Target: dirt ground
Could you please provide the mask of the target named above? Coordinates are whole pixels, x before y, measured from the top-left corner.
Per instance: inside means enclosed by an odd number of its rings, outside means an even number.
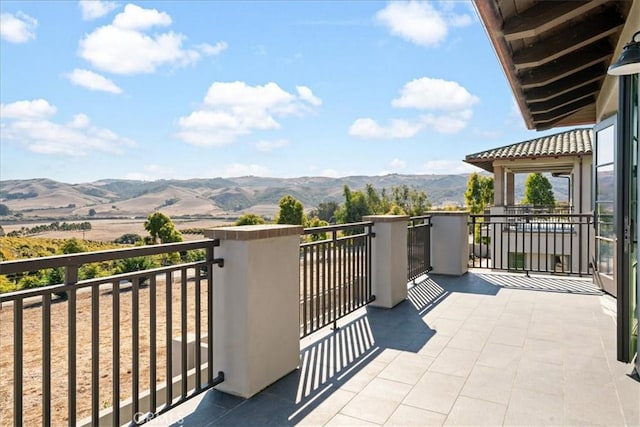
[[[124,234],[133,233],[143,236],[149,235],[144,228],[144,219],[110,219],[106,220],[89,220],[93,229],[86,231],[54,231],[41,233],[33,236],[35,237],[54,238],[74,238],[97,241],[112,241]],[[218,219],[209,219],[187,220],[177,219],[173,221],[178,230],[183,230],[191,228],[213,228],[224,225],[230,225],[231,222]],[[23,227],[33,227],[41,224],[50,225],[52,221],[39,223],[35,222],[16,224],[2,224],[5,234]],[[204,237],[200,234],[183,234],[184,240],[196,240]],[[83,221],[66,221],[69,222],[85,222]]]
[[[42,409],[42,308],[37,302],[24,309],[23,332],[23,397],[23,426],[41,425]],[[55,301],[51,307],[51,358],[52,426],[67,424],[68,401],[67,396],[68,348],[67,344],[68,306],[67,301]],[[91,335],[93,328],[91,321],[92,304],[90,291],[77,293],[77,344],[76,348],[77,368],[77,421],[91,415]],[[13,374],[14,370],[13,317],[13,308],[5,306],[0,311],[0,397],[0,426],[13,425]],[[99,318],[100,409],[112,407],[112,330],[113,296],[109,290],[102,289],[99,294]],[[124,399],[132,395],[132,291],[121,290],[120,295],[120,370],[120,398]],[[149,287],[142,287],[139,292],[140,392],[149,389],[150,379],[150,332]],[[156,288],[157,308],[156,320],[157,348],[157,383],[165,382],[166,350],[166,285],[159,275]],[[173,337],[180,335],[181,306],[180,281],[175,279],[172,288],[172,321],[170,325]],[[187,307],[189,332],[195,332],[195,281],[189,280],[188,285]],[[207,291],[204,280],[202,286],[202,335],[206,334]]]

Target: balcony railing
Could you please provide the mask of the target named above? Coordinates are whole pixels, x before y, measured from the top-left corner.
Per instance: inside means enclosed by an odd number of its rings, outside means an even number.
[[[214,376],[211,368],[213,357],[212,346],[207,345],[212,329],[212,270],[214,265],[222,265],[222,260],[214,257],[215,240],[196,241],[4,262],[0,263],[0,274],[14,277],[45,269],[64,268],[65,283],[0,294],[0,315],[5,325],[13,323],[13,329],[3,327],[0,352],[2,366],[13,366],[13,376],[3,376],[0,386],[0,416],[3,425],[78,425],[142,423],[223,381],[223,373]],[[83,265],[131,258],[185,253],[194,250],[204,251],[204,259],[196,262],[183,262],[158,268],[78,281],[78,271]],[[58,402],[51,404],[58,396],[66,396],[66,408]]]
[[[371,240],[374,236],[372,230],[373,222],[362,222],[349,224],[305,229],[303,235],[311,237],[314,241],[302,243],[300,247],[300,336],[304,337],[328,325],[337,326],[337,320],[367,304],[374,299],[371,289]]]
[[[430,215],[419,216],[411,217],[409,221],[407,241],[408,270],[407,279],[411,281],[424,274],[428,273],[431,269],[431,247],[430,243],[432,223]]]
[[[581,214],[537,213],[531,214],[480,215],[470,215],[470,235],[471,253],[470,266],[515,271],[570,274],[583,276],[592,274],[592,266],[589,260],[594,237],[593,214]]]

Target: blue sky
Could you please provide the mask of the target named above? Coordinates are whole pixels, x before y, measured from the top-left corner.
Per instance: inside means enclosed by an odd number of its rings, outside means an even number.
[[[70,183],[92,182],[106,177],[144,180],[228,177],[248,175],[277,177],[463,173],[475,170],[461,161],[467,154],[560,131],[537,132],[526,129],[507,82],[472,4],[465,1],[420,2],[328,1],[147,1],[134,3],[107,1],[51,1],[17,2],[2,0],[0,30],[0,179],[48,178]]]

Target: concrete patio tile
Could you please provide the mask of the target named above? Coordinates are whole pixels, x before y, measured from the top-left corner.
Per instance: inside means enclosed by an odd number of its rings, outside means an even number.
[[[553,322],[536,321],[532,320],[527,331],[527,336],[528,338],[552,341],[559,343],[563,343],[564,338],[563,324],[556,320]]]
[[[372,381],[348,403],[344,407],[341,411],[342,414],[358,418],[379,424],[384,424],[386,421],[396,409],[411,389],[410,385],[384,379],[377,378]]]
[[[555,364],[546,363],[524,358],[520,363],[517,370],[514,386],[521,389],[541,392],[561,396],[563,395],[565,379],[564,375],[563,366]]]
[[[292,403],[277,396],[266,393],[260,393],[255,396],[247,400],[235,410],[230,411],[222,417],[207,423],[196,422],[189,425],[212,426],[244,425],[251,426],[263,426],[267,424],[276,425],[283,425],[288,423],[288,419],[293,410]],[[200,414],[206,414],[206,412],[200,412]]]
[[[462,396],[480,399],[502,404],[506,405],[509,401],[515,377],[516,372],[502,369],[476,365],[470,374],[460,394]]]
[[[436,358],[441,352],[445,348],[452,337],[443,333],[437,333],[429,339],[418,351],[419,354]]]
[[[456,304],[452,307],[451,307],[440,315],[439,319],[444,319],[459,320],[464,321],[471,316],[475,308],[476,307],[468,307],[460,306]]]
[[[476,362],[476,365],[479,365],[515,371],[517,368],[522,355],[522,348],[514,346],[487,342]]]
[[[597,358],[593,357],[577,356],[571,360],[565,361],[564,368],[564,372],[565,382],[570,383],[581,383],[598,386],[610,384],[613,379],[606,358]]]
[[[391,362],[387,366],[377,377],[412,385],[415,384],[422,376],[434,359],[433,357],[410,353],[402,353]]]
[[[429,326],[438,333],[440,333],[451,336],[455,335],[462,326],[465,320],[457,319],[452,319],[439,317],[431,324]]]
[[[430,411],[401,404],[384,425],[389,427],[394,426],[400,427],[413,426],[435,427],[442,426],[446,418],[445,415]]]
[[[532,390],[526,390],[514,387],[504,420],[504,425],[540,426],[547,425],[563,425],[565,422],[562,396],[548,394]]]
[[[358,394],[341,410],[340,414],[360,419],[380,425],[384,424],[399,405],[399,402],[396,402],[362,394]]]
[[[463,377],[467,377],[471,371],[480,353],[477,351],[459,349],[447,347],[440,354],[431,365],[428,370],[434,372]]]
[[[303,415],[301,415],[301,419],[296,421],[296,425],[307,426],[314,426],[323,425],[329,422],[334,416],[338,414],[345,405],[357,395],[354,393],[339,389],[334,391],[323,401],[316,406],[311,408]]]
[[[492,331],[488,338],[488,343],[500,344],[521,347],[524,345],[526,334],[526,330],[518,327],[502,326],[506,324],[509,325],[509,323],[505,323],[501,321]]]
[[[432,372],[427,371],[417,384],[413,388],[401,403],[411,406],[444,414],[448,414],[464,384],[465,379],[460,377]]]
[[[347,374],[345,381],[341,386],[341,389],[352,392],[360,392],[389,364],[384,362],[378,361],[377,359],[368,363],[359,370],[351,375]]]
[[[490,402],[483,400],[475,399],[463,396],[460,396],[455,403],[445,422],[444,426],[495,426],[503,424],[505,413],[507,409],[506,405]]]
[[[582,383],[574,383],[565,383],[565,415],[568,420],[574,420],[578,422],[591,423],[602,425],[624,425],[625,421],[615,387],[612,383],[607,385],[595,387],[591,387]]]
[[[484,347],[490,332],[486,330],[475,330],[465,329],[464,327],[457,332],[457,334],[448,342],[448,347],[468,350],[481,351]]]
[[[495,325],[497,321],[498,313],[494,316],[488,315],[479,315],[475,311],[463,324],[461,328],[463,330],[486,331],[491,331]]]
[[[361,419],[348,416],[342,414],[338,414],[330,420],[325,426],[338,427],[363,426],[378,426],[379,424],[374,423],[366,421]]]
[[[529,359],[541,362],[563,365],[563,349],[556,342],[526,338],[523,348],[523,359]]]
[[[530,321],[530,316],[525,314],[516,313],[510,312],[503,312],[498,318],[497,325],[507,325],[511,328],[527,329]]]

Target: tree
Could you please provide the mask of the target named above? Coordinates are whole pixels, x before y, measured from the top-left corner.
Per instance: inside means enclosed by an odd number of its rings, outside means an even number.
[[[553,193],[552,186],[548,179],[540,173],[530,173],[525,180],[525,195],[523,200],[523,204],[527,204],[541,206],[551,206],[555,205],[555,198]]]
[[[61,249],[64,254],[70,254],[86,252],[87,250],[86,246],[82,242],[75,238],[73,238],[66,241],[63,245]]]
[[[315,216],[310,219],[308,223],[308,227],[311,228],[324,227],[329,225],[327,221],[321,220],[319,217]],[[310,241],[315,241],[326,240],[327,236],[326,232],[320,232],[322,233],[310,234]]]
[[[467,184],[467,188],[464,195],[467,206],[471,214],[481,214],[487,207],[493,203],[494,185],[493,177],[484,177],[474,172],[469,177]]]
[[[7,216],[11,214],[11,211],[8,206],[4,204],[0,204],[0,216]]]
[[[290,195],[285,195],[280,199],[279,206],[280,210],[276,222],[278,224],[303,225],[305,221],[304,214],[304,208],[301,202],[292,196]]]
[[[91,208],[90,210],[89,208],[88,214],[91,218],[92,217],[96,215],[96,210],[93,208]]]
[[[336,218],[338,222],[344,224],[358,222],[362,221],[362,216],[374,214],[368,202],[367,196],[361,191],[352,192],[349,187],[345,184],[343,188],[344,203],[336,213]]]
[[[396,211],[398,210],[392,206],[397,205],[407,215],[414,216],[423,215],[431,206],[425,191],[413,188],[409,188],[406,184],[401,186],[392,188],[392,194],[393,202],[385,213],[389,212],[392,208]]]
[[[136,244],[141,241],[143,240],[141,236],[135,233],[127,233],[122,235],[114,240],[114,243],[121,244]]]
[[[254,225],[265,224],[265,221],[263,217],[255,214],[249,213],[247,213],[238,218],[235,223],[236,226],[245,225]]]
[[[328,223],[335,222],[335,212],[339,209],[339,205],[336,201],[320,202],[317,208],[310,211],[309,213],[309,217],[317,217],[321,220],[328,222]]]
[[[169,217],[160,212],[155,212],[149,215],[145,221],[144,226],[145,230],[149,232],[150,235],[147,243],[155,244],[159,242],[162,243],[182,242],[182,235],[175,227],[175,226]]]

